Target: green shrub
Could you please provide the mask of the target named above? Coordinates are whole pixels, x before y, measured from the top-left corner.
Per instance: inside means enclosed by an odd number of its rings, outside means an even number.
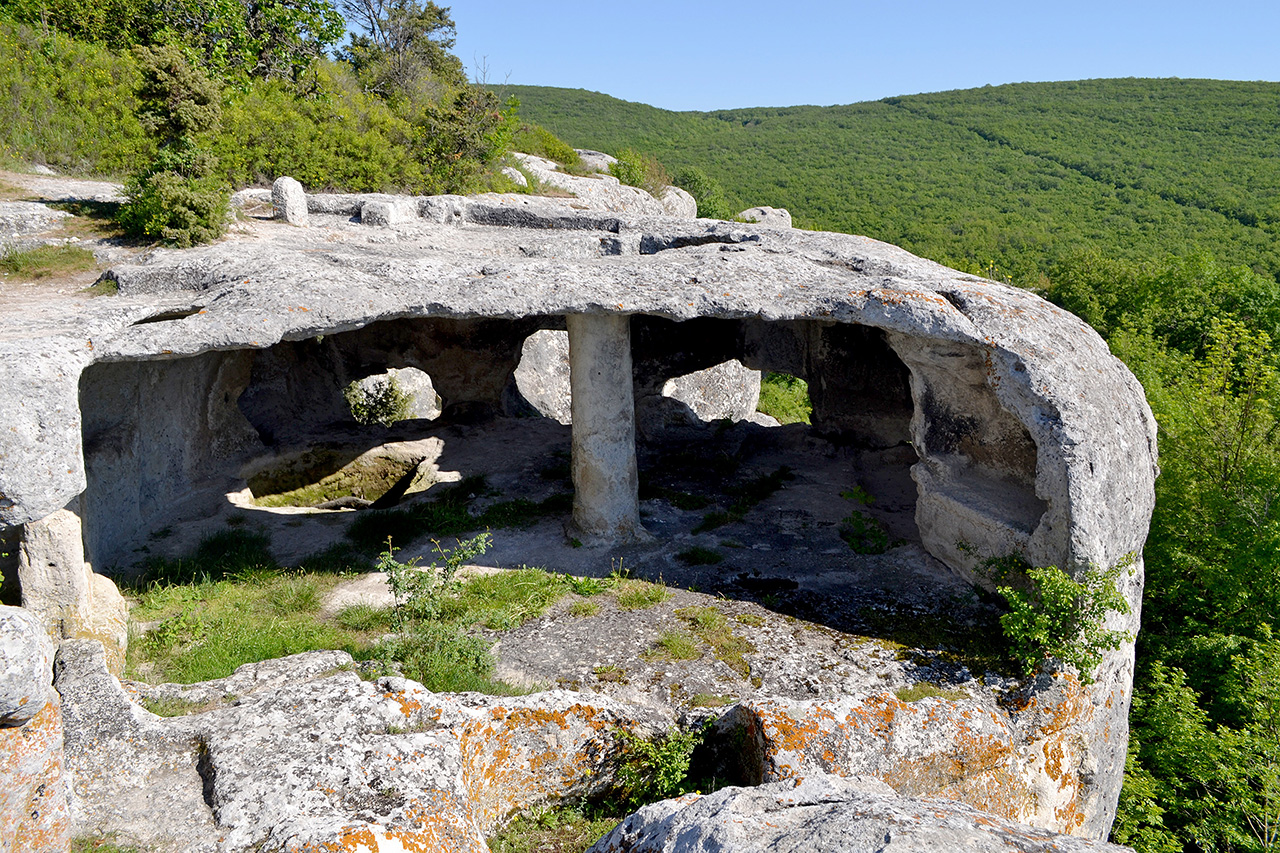
[[[1130,607],[1116,585],[1120,576],[1132,563],[1132,555],[1106,571],[1087,571],[1082,582],[1077,582],[1058,567],[1031,568],[1026,572],[1027,588],[1021,589],[1008,585],[999,586],[997,590],[1012,610],[1001,617],[1001,625],[1014,657],[1022,663],[1027,674],[1031,674],[1045,658],[1054,658],[1078,669],[1082,682],[1089,683],[1105,651],[1118,648],[1121,643],[1132,638],[1125,632],[1105,629],[1102,624],[1108,612],[1130,613]]]
[[[675,178],[675,185],[689,192],[697,202],[697,213],[698,217],[731,220],[734,214],[720,184],[695,167],[687,167],[679,171]]]
[[[883,526],[878,520],[856,510],[840,522],[839,534],[856,554],[875,555],[884,553],[890,546],[889,536]]]
[[[386,573],[394,601],[392,624],[396,629],[402,629],[411,621],[433,620],[439,617],[446,596],[455,593],[458,585],[454,578],[457,571],[466,561],[483,553],[491,541],[489,534],[484,533],[472,539],[458,542],[455,548],[446,550],[436,541],[433,546],[437,556],[428,566],[419,568],[415,559],[406,564],[396,560],[390,538],[377,563],[377,570]]]
[[[643,189],[655,198],[660,199],[671,182],[670,177],[663,166],[654,158],[643,154],[633,149],[627,148],[618,152],[616,156],[617,162],[611,163],[609,168],[610,174],[617,178],[622,184],[633,186]]]
[[[217,173],[217,159],[207,147],[209,137],[219,123],[221,90],[210,78],[188,61],[178,46],[166,45],[155,48],[139,48],[135,52],[143,72],[138,112],[141,123],[154,135],[158,145],[156,157],[148,168],[132,175],[126,185],[127,202],[120,209],[117,220],[127,231],[183,247],[214,240],[225,232],[229,197]]]
[[[212,144],[224,177],[233,185],[268,184],[281,175],[293,176],[311,191],[338,190],[356,192],[387,191],[418,192],[424,185],[422,165],[409,145],[413,132],[410,122],[396,113],[386,102],[364,91],[344,64],[321,59],[307,72],[302,95],[298,87],[283,80],[255,81],[244,89],[233,90],[223,111],[222,129]]]
[[[688,777],[693,750],[705,739],[702,731],[682,732],[674,729],[653,740],[643,739],[623,729],[617,729],[616,734],[624,749],[617,775],[620,797],[626,808],[632,810],[653,802],[685,794],[694,789]]]
[[[130,178],[126,183],[125,194],[128,200],[121,210],[117,221],[129,233],[160,240],[182,248],[215,240],[225,232],[229,202],[225,186],[216,177],[189,178],[176,172],[165,170]]]
[[[582,161],[576,150],[543,127],[529,122],[521,122],[515,131],[512,140],[512,150],[549,159],[569,168],[578,167]]]
[[[33,28],[0,18],[0,139],[0,152],[11,153],[24,162],[45,162],[63,172],[120,176],[144,167],[154,155],[155,147],[136,115],[138,104],[135,92],[142,79],[136,60],[130,54],[116,54],[102,47],[80,43],[63,35],[39,33]]]
[[[383,426],[389,426],[408,417],[413,400],[411,396],[403,390],[393,375],[385,378],[377,378],[372,381],[353,381],[345,388],[343,393],[353,418],[362,425],[379,424]]]
[[[782,424],[800,423],[809,424],[812,410],[806,381],[786,374],[770,372],[762,378],[760,394],[757,410],[773,417]]]

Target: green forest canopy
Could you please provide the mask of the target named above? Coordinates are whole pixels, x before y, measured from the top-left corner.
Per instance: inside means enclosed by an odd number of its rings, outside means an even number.
[[[521,112],[574,145],[611,151],[631,146],[655,156],[673,172],[687,166],[698,167],[723,184],[736,210],[759,204],[789,208],[799,227],[865,234],[960,268],[1031,284],[1048,266],[1084,246],[1095,246],[1110,257],[1133,260],[1206,249],[1223,262],[1247,265],[1276,279],[1280,270],[1280,84],[1197,80],[1122,79],[1020,84],[901,97],[842,106],[739,109],[713,112],[670,112],[588,91],[528,86],[507,87],[521,101]]]

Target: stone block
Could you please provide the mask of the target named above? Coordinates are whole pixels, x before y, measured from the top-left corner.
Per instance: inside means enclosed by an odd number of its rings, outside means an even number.
[[[299,227],[306,227],[308,223],[308,208],[306,195],[301,184],[291,177],[281,176],[274,181],[272,188],[272,201],[275,218]]]

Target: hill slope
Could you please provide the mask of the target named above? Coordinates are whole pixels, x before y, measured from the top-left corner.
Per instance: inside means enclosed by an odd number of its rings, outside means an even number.
[[[695,165],[723,183],[731,200],[741,207],[760,203],[790,208],[799,226],[866,234],[956,266],[1030,282],[1056,259],[1090,244],[1115,257],[1135,259],[1207,249],[1226,262],[1246,264],[1280,279],[1280,84],[1192,80],[1124,79],[1013,85],[893,98],[845,106],[742,109],[707,113],[675,113],[580,90],[517,86],[509,89],[521,99],[521,112],[574,145],[614,150],[630,146],[654,155],[672,169]]]

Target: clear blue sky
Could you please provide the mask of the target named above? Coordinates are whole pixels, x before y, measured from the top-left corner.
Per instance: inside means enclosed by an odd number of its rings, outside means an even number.
[[[1071,2],[958,0],[918,2],[726,2],[564,3],[499,0],[443,0],[451,9],[458,31],[456,51],[471,71],[487,65],[488,81],[584,88],[673,110],[850,103],[897,95],[1006,83],[1124,76],[1280,80],[1280,0],[1265,2],[1146,2],[1078,0]]]

